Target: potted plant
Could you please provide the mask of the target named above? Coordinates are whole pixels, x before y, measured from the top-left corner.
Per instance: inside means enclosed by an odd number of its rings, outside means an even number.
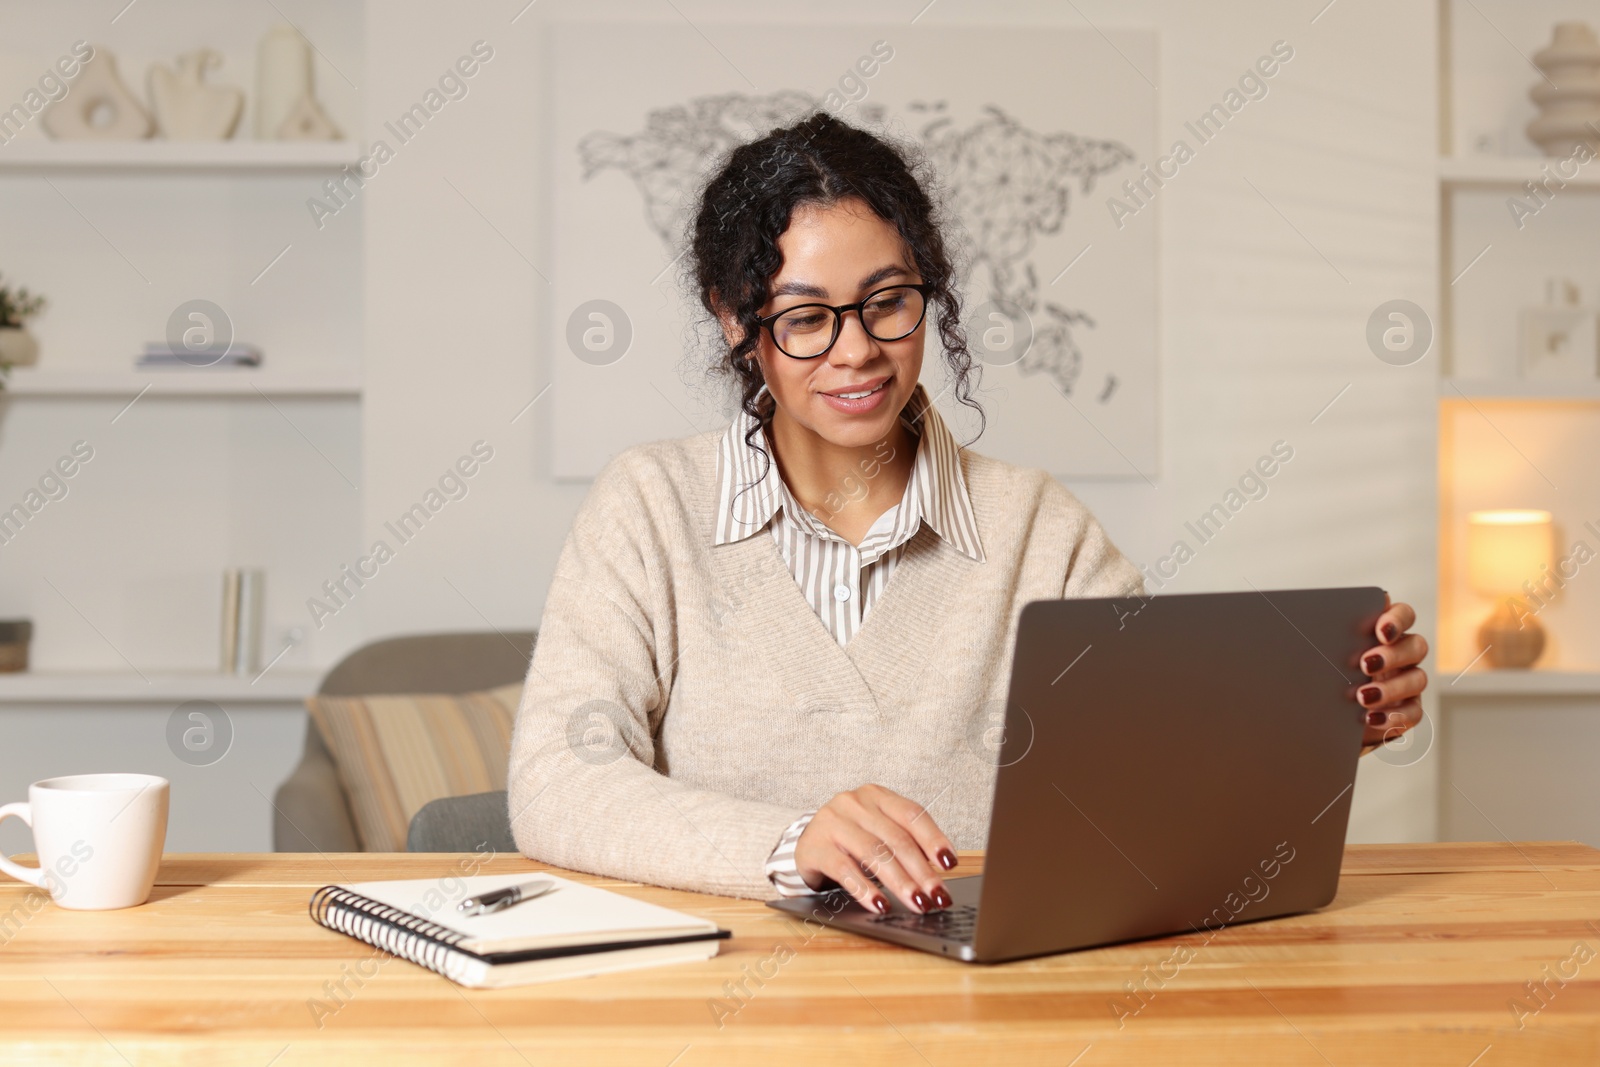
[[[41,311],[45,304],[45,297],[38,295],[31,295],[26,288],[14,288],[0,280],[0,388],[3,388],[3,377],[14,365],[32,365],[37,360],[38,342],[27,329],[27,322]]]

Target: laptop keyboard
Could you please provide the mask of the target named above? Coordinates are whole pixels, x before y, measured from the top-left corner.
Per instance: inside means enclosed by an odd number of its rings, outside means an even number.
[[[895,913],[885,916],[873,916],[870,921],[876,923],[956,941],[972,941],[977,915],[977,907],[973,905],[962,905],[927,914],[905,913]]]

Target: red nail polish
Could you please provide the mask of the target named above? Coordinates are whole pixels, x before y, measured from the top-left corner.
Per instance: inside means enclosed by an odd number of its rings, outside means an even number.
[[[1394,641],[1398,633],[1397,627],[1392,623],[1386,623],[1381,630],[1386,643]]]
[[[1363,663],[1364,668],[1369,675],[1377,673],[1383,666],[1383,659],[1381,655],[1373,654],[1366,657]]]
[[[1381,698],[1382,694],[1381,690],[1376,686],[1366,686],[1359,691],[1359,698],[1361,703],[1365,705],[1370,705],[1375,703]]]
[[[948,849],[940,849],[937,856],[939,862],[944,869],[949,870],[954,868],[957,864],[957,860],[954,854]]]
[[[933,899],[935,904],[940,908],[946,908],[950,907],[953,901],[945,888],[941,886],[933,891]]]
[[[881,896],[874,896],[872,899],[872,908],[883,916],[889,914],[889,906],[887,900]]]
[[[930,903],[926,895],[919,890],[915,890],[911,895],[911,903],[920,911],[925,912],[930,909]]]
[[[1387,718],[1387,713],[1379,711],[1369,711],[1366,717],[1367,724],[1371,726],[1380,726],[1384,724]]]

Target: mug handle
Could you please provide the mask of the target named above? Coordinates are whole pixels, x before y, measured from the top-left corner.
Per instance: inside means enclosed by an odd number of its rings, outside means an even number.
[[[15,863],[0,852],[0,870],[19,880],[41,889],[45,888],[44,884],[45,872],[43,868],[26,868]],[[0,822],[9,816],[18,817],[32,829],[31,810],[29,802],[14,802],[0,806]]]

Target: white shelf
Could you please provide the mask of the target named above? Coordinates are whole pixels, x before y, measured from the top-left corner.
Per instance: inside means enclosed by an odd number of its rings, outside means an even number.
[[[1600,696],[1600,671],[1517,670],[1513,669],[1493,670],[1479,668],[1459,676],[1444,676],[1434,679],[1440,695],[1446,699],[1452,696],[1507,695],[1547,696],[1556,695]]]
[[[1556,177],[1566,182],[1567,188],[1600,191],[1600,160],[1593,160],[1586,164],[1568,164],[1566,169],[1578,168],[1572,178],[1563,178],[1558,165],[1565,161],[1560,157],[1441,157],[1438,162],[1438,173],[1442,184],[1447,188],[1520,189],[1526,181],[1540,182],[1547,179],[1542,169],[1547,163]]]
[[[14,368],[4,383],[0,397],[65,396],[134,398],[149,386],[147,397],[178,396],[303,396],[360,397],[362,389],[359,374],[353,371],[291,372],[245,368],[213,369],[179,369],[148,371],[67,371]]]
[[[1467,379],[1446,377],[1439,380],[1439,395],[1447,399],[1458,399],[1464,396],[1470,399],[1512,400],[1600,401],[1600,378],[1589,381],[1549,381],[1508,378],[1502,379]]]
[[[315,142],[253,141],[190,142],[155,140],[131,141],[58,141],[40,140],[17,140],[0,147],[0,171],[18,169],[209,170],[267,171],[276,170],[332,170],[356,162],[360,151],[352,141]]]
[[[322,673],[273,668],[253,682],[251,677],[237,677],[213,673],[144,673],[144,677],[130,672],[38,672],[0,673],[0,703],[90,703],[95,702],[176,704],[189,700],[206,700],[218,703],[279,703],[300,701],[315,692]]]

